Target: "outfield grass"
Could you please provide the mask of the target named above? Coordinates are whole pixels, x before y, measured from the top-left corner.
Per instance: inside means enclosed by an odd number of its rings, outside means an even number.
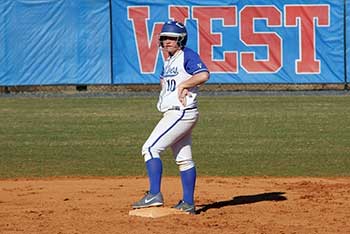
[[[224,97],[200,96],[200,120],[193,134],[193,152],[199,175],[242,176],[350,176],[350,96],[228,96]],[[95,176],[146,175],[141,150],[142,145],[161,116],[155,109],[156,97],[141,97],[69,98],[0,98],[0,178],[25,177],[68,176],[72,175]],[[178,170],[168,149],[163,157],[165,175],[178,175]]]

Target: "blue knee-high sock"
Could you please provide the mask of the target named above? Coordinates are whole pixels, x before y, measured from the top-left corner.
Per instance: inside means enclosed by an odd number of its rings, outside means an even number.
[[[156,194],[160,192],[161,181],[162,173],[162,161],[159,159],[161,158],[152,158],[146,162],[146,166],[148,174],[150,186],[150,191],[148,191],[152,194]]]
[[[196,178],[196,169],[194,166],[193,168],[183,171],[180,172],[182,184],[183,192],[183,201],[184,201],[189,204],[194,204],[194,194]]]

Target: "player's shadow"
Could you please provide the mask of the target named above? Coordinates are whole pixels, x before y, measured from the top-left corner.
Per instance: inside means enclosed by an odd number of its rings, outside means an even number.
[[[265,193],[253,195],[237,196],[230,200],[216,202],[207,204],[199,205],[200,208],[196,210],[196,214],[200,214],[201,212],[205,212],[210,209],[219,209],[226,206],[232,206],[248,204],[266,201],[284,201],[288,199],[283,195],[286,193],[282,192],[271,192],[269,193]]]

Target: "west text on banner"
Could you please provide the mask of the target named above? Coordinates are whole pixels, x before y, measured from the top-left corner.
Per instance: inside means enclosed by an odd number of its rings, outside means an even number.
[[[112,0],[113,32],[114,76],[112,81],[116,84],[151,83],[158,83],[161,67],[161,61],[164,57],[158,46],[158,36],[163,22],[169,19],[175,19],[185,23],[189,34],[188,45],[199,53],[211,72],[210,83],[344,83],[344,57],[339,55],[344,54],[344,26],[343,13],[344,5],[342,1],[322,0],[286,0],[282,1],[262,0],[248,0],[220,1],[204,0],[199,2],[174,0],[166,1],[156,0],[149,4],[144,1],[130,0],[122,1]]]

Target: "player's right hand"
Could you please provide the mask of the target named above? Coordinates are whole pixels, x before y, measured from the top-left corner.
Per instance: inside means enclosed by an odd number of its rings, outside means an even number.
[[[186,97],[188,94],[189,93],[188,89],[184,88],[180,89],[179,90],[179,99],[182,105],[185,106],[186,106]]]

